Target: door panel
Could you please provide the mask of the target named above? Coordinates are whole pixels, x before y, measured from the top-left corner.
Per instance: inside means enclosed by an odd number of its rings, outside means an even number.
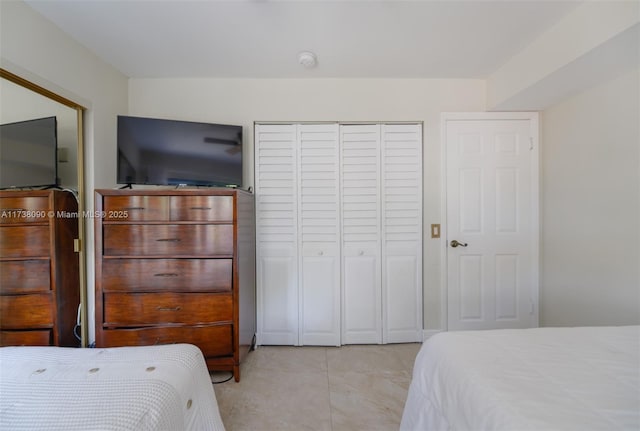
[[[339,137],[337,124],[318,124],[314,125],[297,125],[298,158],[297,162],[299,182],[298,212],[300,263],[300,329],[299,342],[303,345],[340,345],[340,222],[339,199]]]
[[[379,248],[375,242],[371,244],[362,244],[358,247],[348,247],[343,250],[343,280],[344,286],[343,295],[342,344],[381,344],[382,325],[381,318],[381,294]]]
[[[382,309],[383,343],[417,342],[422,340],[422,288],[422,126],[417,124],[382,125],[381,148],[381,193],[382,257]]]
[[[457,118],[446,121],[446,186],[448,329],[454,330],[529,327],[537,325],[537,298],[538,286],[537,245],[538,237],[537,214],[538,209],[537,116],[533,114],[500,119],[498,114],[486,114],[486,118],[462,119]],[[451,240],[459,241],[464,245],[451,247]]]
[[[519,255],[504,255],[496,255],[496,320],[512,320],[517,318],[518,314],[518,280],[519,276],[518,271]]]
[[[422,302],[416,298],[416,286],[420,285],[418,278],[420,274],[418,260],[414,249],[408,253],[396,255],[387,252],[385,259],[383,286],[387,287],[383,291],[385,295],[383,300],[384,318],[383,343],[394,343],[417,342],[422,340],[421,328],[422,324]]]
[[[306,249],[301,260],[301,283],[303,287],[301,294],[301,324],[300,345],[327,345],[340,346],[340,341],[340,288],[340,261],[335,251],[331,253],[320,250],[307,256],[310,250]]]
[[[512,168],[498,168],[496,171],[496,222],[495,231],[501,233],[514,233],[518,231],[517,223],[520,218],[518,204],[518,189],[517,185],[518,171]]]
[[[257,279],[261,280],[261,314],[262,318],[258,320],[261,330],[261,337],[260,344],[288,345],[298,345],[298,301],[297,278],[297,257],[292,249],[276,249],[262,248],[259,253],[258,266],[259,270]]]
[[[458,274],[459,292],[457,296],[459,304],[459,311],[460,319],[467,322],[472,321],[481,321],[486,318],[485,311],[484,275],[483,274],[483,256],[479,255],[466,254],[458,257]],[[456,299],[455,295],[452,299]]]
[[[296,154],[296,131],[294,125],[257,125],[255,129],[255,145],[256,241],[258,253],[256,264],[257,277],[258,337],[257,344],[298,345],[299,318],[298,301],[297,205],[297,177],[295,168]]]
[[[341,156],[342,242],[343,265],[342,286],[342,344],[382,343],[381,246],[380,161],[380,125],[342,125],[340,129],[341,147]]]
[[[483,169],[473,168],[471,169],[460,169],[458,179],[459,188],[458,201],[460,232],[466,234],[481,234],[483,225],[482,218],[483,194],[482,196],[483,184]]]

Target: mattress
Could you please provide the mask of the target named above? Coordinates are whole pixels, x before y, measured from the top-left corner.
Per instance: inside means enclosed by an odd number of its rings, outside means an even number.
[[[48,347],[0,347],[0,430],[84,430],[224,430],[211,381],[202,353],[196,346],[184,344],[158,346],[87,349]]]
[[[412,379],[401,423],[402,430],[640,430],[640,326],[620,327],[535,328],[530,329],[453,332],[437,334],[425,342],[416,358]]]

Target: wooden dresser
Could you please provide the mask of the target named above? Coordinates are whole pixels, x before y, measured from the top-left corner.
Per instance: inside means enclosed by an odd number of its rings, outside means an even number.
[[[202,350],[210,370],[230,370],[239,382],[239,363],[254,344],[255,328],[255,258],[254,199],[252,194],[240,190],[221,189],[142,190],[96,190],[96,343],[97,347],[188,343],[196,345]]]
[[[78,204],[72,193],[58,190],[39,191],[0,191],[0,345],[35,345],[80,346],[80,341],[73,335],[80,301],[79,274],[79,256],[74,250],[74,240],[78,238]]]

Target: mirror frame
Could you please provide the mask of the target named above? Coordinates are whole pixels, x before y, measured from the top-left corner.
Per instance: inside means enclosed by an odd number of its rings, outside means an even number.
[[[0,77],[75,110],[77,119],[77,156],[78,202],[78,234],[79,238],[74,243],[75,250],[78,254],[79,266],[80,306],[81,347],[87,347],[88,341],[88,315],[86,282],[85,223],[84,217],[85,209],[85,185],[84,181],[85,177],[84,160],[84,140],[83,119],[86,108],[81,105],[38,85],[0,67]]]

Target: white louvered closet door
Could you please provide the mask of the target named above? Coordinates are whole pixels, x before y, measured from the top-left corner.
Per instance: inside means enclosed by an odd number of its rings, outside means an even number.
[[[422,340],[422,183],[422,126],[418,124],[382,125],[381,150],[382,259],[382,279],[383,343],[417,342]]]
[[[307,345],[371,344],[421,341],[422,335],[422,126],[418,124],[388,125],[289,124],[285,125],[257,125],[255,130],[256,192],[258,344]]]
[[[300,318],[300,345],[340,345],[340,223],[339,200],[339,145],[338,124],[303,124],[297,126],[298,146],[298,172],[299,184],[298,207],[299,244]]]
[[[298,278],[298,219],[297,208],[298,180],[296,170],[296,143],[297,139],[296,125],[256,125],[254,130],[255,154],[256,235],[257,257],[256,266],[257,278],[258,344],[297,345],[299,329]]]
[[[377,344],[382,342],[381,249],[380,195],[380,125],[340,125],[341,147],[341,166],[342,178],[341,182],[342,214],[342,344]]]

